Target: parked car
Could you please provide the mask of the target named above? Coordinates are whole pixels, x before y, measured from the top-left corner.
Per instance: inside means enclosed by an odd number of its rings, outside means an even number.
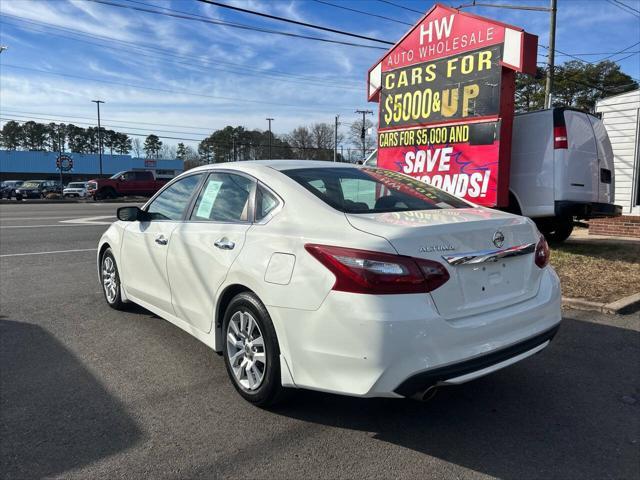
[[[62,193],[62,188],[60,182],[49,180],[26,180],[20,187],[15,190],[16,199],[21,200],[24,198],[46,198],[47,195],[51,193]]]
[[[510,174],[510,204],[504,208],[510,212],[533,218],[539,229],[550,240],[560,243],[569,237],[573,229],[575,219],[587,219],[621,215],[621,206],[615,205],[613,153],[607,132],[602,121],[595,116],[579,110],[565,107],[556,108],[519,114],[514,117]],[[377,166],[377,154],[373,153],[363,164],[370,166]]]
[[[23,180],[9,180],[3,181],[0,185],[0,198],[6,198],[10,199],[15,196],[15,192],[17,188],[18,188],[23,184]]]
[[[87,196],[87,182],[71,182],[63,189],[63,197],[79,197],[83,198]]]
[[[121,207],[114,222],[98,241],[97,265],[106,303],[116,309],[126,308],[127,301],[137,303],[183,329],[223,355],[229,377],[240,395],[256,405],[267,405],[277,400],[285,387],[312,389],[362,397],[428,397],[436,386],[464,383],[544,350],[556,333],[561,319],[559,279],[549,264],[548,244],[529,218],[477,206],[407,176],[386,170],[325,162],[285,160],[220,164],[195,168],[175,178],[142,207]]]
[[[98,200],[110,198],[115,198],[123,196],[150,196],[156,193],[168,181],[165,179],[156,179],[151,171],[125,171],[117,173],[109,178],[101,179],[93,179],[87,182],[88,194],[92,196],[94,200]]]

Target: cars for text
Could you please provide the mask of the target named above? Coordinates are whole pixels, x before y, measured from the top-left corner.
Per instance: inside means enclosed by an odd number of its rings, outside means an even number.
[[[198,167],[181,175],[168,184],[143,207],[120,207],[117,220],[99,240],[97,262],[106,302],[118,310],[132,301],[168,320],[222,354],[230,378],[240,395],[259,406],[275,403],[288,388],[304,388],[362,397],[425,397],[437,386],[467,382],[537,353],[549,344],[561,323],[559,277],[548,264],[549,249],[531,219],[476,206],[402,174],[379,169],[315,161],[273,160]]]

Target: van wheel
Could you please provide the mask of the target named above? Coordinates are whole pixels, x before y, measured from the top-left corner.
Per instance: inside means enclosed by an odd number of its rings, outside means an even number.
[[[571,234],[574,228],[573,221],[573,217],[554,217],[553,219],[540,225],[539,228],[549,243],[556,243],[556,244],[564,242]]]

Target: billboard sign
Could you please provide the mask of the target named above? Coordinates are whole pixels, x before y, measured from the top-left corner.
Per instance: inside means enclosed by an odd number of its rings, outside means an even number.
[[[437,4],[369,71],[368,100],[379,102],[378,166],[403,172],[479,204],[490,206],[505,205],[508,201],[508,186],[515,72],[535,73],[537,38],[518,28]]]

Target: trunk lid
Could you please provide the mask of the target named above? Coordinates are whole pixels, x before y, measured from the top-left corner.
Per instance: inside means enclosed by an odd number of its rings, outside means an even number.
[[[399,254],[438,261],[449,271],[451,280],[430,293],[439,313],[447,319],[453,319],[497,309],[526,300],[537,294],[542,270],[535,265],[531,244],[535,247],[539,237],[536,228],[529,219],[486,208],[475,208],[428,210],[370,214],[346,214],[348,220],[354,228],[388,239]],[[485,256],[508,248],[530,246],[522,255],[486,260]],[[453,256],[476,257],[473,263],[462,263],[465,259],[449,262],[444,258]]]

